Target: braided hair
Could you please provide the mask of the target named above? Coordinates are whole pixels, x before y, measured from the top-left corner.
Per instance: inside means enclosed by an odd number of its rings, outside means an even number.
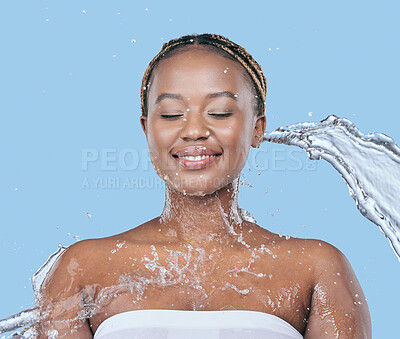
[[[148,91],[150,86],[150,80],[154,69],[159,62],[161,60],[167,56],[171,56],[179,52],[179,48],[199,45],[203,47],[214,47],[213,51],[225,57],[238,61],[250,76],[257,94],[257,115],[264,114],[267,88],[266,80],[261,67],[245,49],[223,36],[215,34],[206,33],[198,35],[196,34],[183,36],[163,44],[161,51],[152,59],[147,68],[142,79],[140,95],[141,97],[141,107],[142,115],[147,116],[148,111],[147,104]]]

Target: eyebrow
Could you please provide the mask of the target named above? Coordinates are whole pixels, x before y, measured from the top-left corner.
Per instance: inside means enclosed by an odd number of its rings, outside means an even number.
[[[155,102],[155,104],[159,103],[161,100],[166,99],[171,99],[184,100],[183,96],[179,95],[180,94],[166,93],[162,93],[162,94],[158,96]]]
[[[217,92],[208,94],[206,98],[208,99],[212,99],[221,97],[225,97],[230,98],[236,101],[237,101],[237,95],[236,95],[229,91],[220,91],[222,92]],[[161,93],[156,99],[155,104],[159,103],[161,100],[168,99],[184,100],[183,96],[179,94],[167,93]]]
[[[207,99],[211,99],[220,97],[224,97],[231,98],[236,101],[237,101],[237,95],[236,95],[229,91],[223,91],[221,92],[211,93],[207,95]]]

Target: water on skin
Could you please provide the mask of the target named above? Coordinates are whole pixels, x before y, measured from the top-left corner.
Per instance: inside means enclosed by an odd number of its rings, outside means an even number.
[[[193,310],[202,309],[217,291],[233,291],[246,298],[256,297],[259,302],[269,309],[275,310],[285,305],[294,305],[300,286],[283,286],[278,291],[259,291],[250,282],[248,286],[234,283],[239,274],[256,279],[275,279],[271,272],[256,269],[257,260],[264,256],[277,260],[275,245],[262,244],[257,248],[253,248],[244,241],[241,220],[254,221],[249,213],[235,206],[227,214],[221,209],[223,219],[240,246],[249,254],[245,261],[231,258],[231,264],[225,273],[223,281],[214,281],[212,276],[205,274],[205,268],[213,264],[213,258],[223,257],[223,253],[215,248],[206,252],[203,248],[188,246],[183,250],[172,250],[151,245],[146,254],[133,260],[132,266],[142,264],[141,274],[129,275],[121,274],[115,285],[102,287],[94,299],[93,295],[98,286],[86,286],[85,310],[78,314],[77,318],[82,319],[91,318],[120,295],[131,295],[132,303],[146,303],[148,289],[172,286],[179,288],[186,287],[181,293],[190,290],[193,298]],[[390,138],[380,134],[362,135],[349,120],[331,116],[319,123],[302,123],[279,129],[265,136],[266,141],[298,146],[306,150],[312,159],[325,159],[334,166],[344,178],[359,209],[363,215],[378,225],[389,239],[396,253],[399,254],[399,211],[395,210],[395,203],[400,187],[399,178],[395,176],[400,172],[399,149]],[[39,310],[41,298],[40,289],[43,281],[54,262],[66,249],[61,246],[33,276],[33,286],[36,296],[36,307],[0,321],[0,334],[41,321]],[[126,248],[125,243],[119,242],[111,252],[109,259],[117,252]],[[160,221],[168,220],[170,207],[167,196],[166,207]],[[320,317],[329,316],[330,308],[327,303],[327,309],[312,310],[320,313]],[[231,219],[240,225],[236,232],[230,224]],[[222,305],[221,309],[234,309],[235,305]],[[25,333],[24,337],[32,337],[32,328]],[[48,333],[49,338],[57,338],[57,332]],[[323,287],[321,287],[319,295],[324,300]],[[238,182],[236,181],[234,194],[237,194]],[[70,319],[66,321],[75,323],[76,319]],[[219,239],[211,239],[218,243]],[[46,318],[46,312],[41,317]]]
[[[260,291],[234,283],[239,273],[246,273],[257,279],[267,279],[267,272],[254,272],[253,263],[263,255],[270,255],[271,250],[266,250],[265,245],[249,250],[249,256],[247,260],[239,261],[235,257],[231,258],[231,267],[225,274],[226,280],[220,281],[211,275],[205,273],[205,269],[210,269],[212,265],[216,265],[213,259],[213,255],[218,257],[222,255],[221,251],[211,251],[207,253],[201,248],[194,248],[190,245],[186,246],[186,251],[170,250],[164,247],[157,248],[151,244],[148,253],[137,259],[145,269],[139,273],[120,275],[117,285],[102,288],[94,299],[94,293],[89,292],[85,297],[85,311],[78,313],[77,318],[61,321],[73,324],[78,319],[86,319],[92,317],[120,296],[124,298],[130,297],[133,303],[146,303],[146,292],[150,289],[156,289],[160,290],[170,286],[182,289],[182,293],[190,293],[194,299],[192,310],[202,310],[209,300],[218,290],[223,291],[231,290],[241,295],[246,296],[252,293],[258,293],[258,300],[266,305],[271,302],[270,298],[264,295]],[[46,320],[46,313],[40,317],[37,309],[41,307],[39,297],[37,301],[36,315],[32,310],[30,321],[32,323]],[[48,333],[48,338],[58,338],[57,334],[55,330]],[[8,324],[7,331],[12,330],[11,318],[4,322]],[[86,286],[85,291],[95,291],[97,286]],[[31,337],[34,332],[31,328],[23,337]],[[280,299],[291,299],[285,296],[285,290],[279,295]],[[232,305],[224,305],[225,309],[236,308]],[[30,324],[26,320],[23,327]],[[40,280],[34,282],[40,285]],[[47,305],[47,309],[53,307]],[[63,252],[59,251],[58,256]],[[161,261],[161,257],[166,258]],[[274,302],[278,304],[279,300]]]

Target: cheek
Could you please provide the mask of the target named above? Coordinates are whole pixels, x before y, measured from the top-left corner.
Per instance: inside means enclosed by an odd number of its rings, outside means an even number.
[[[171,125],[167,125],[162,121],[155,119],[149,119],[148,126],[148,143],[150,147],[157,149],[161,149],[165,150],[170,145],[172,140],[176,137],[176,131]]]
[[[252,138],[252,131],[251,124],[248,120],[242,119],[238,119],[233,121],[227,126],[221,130],[218,134],[220,136],[221,140],[225,146],[230,149],[235,150],[246,149],[250,147]]]
[[[243,167],[247,159],[250,150],[252,138],[252,127],[250,122],[243,119],[236,121],[229,126],[224,129],[218,134],[221,142],[224,146],[225,152],[225,157],[229,166],[231,170],[237,167]]]
[[[175,132],[170,128],[166,128],[162,126],[158,123],[149,121],[148,128],[148,132],[147,136],[148,146],[152,162],[155,167],[160,168],[167,167],[161,165],[168,161],[169,149],[175,139]]]

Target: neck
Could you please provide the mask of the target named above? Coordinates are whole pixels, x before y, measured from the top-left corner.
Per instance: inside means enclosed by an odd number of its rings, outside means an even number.
[[[182,243],[189,243],[196,246],[200,245],[205,246],[216,242],[225,243],[233,240],[237,241],[238,237],[242,227],[242,219],[240,211],[238,207],[238,188],[237,179],[234,182],[229,184],[215,193],[203,196],[189,196],[175,190],[166,184],[166,199],[164,209],[160,218],[160,222],[163,226],[168,234],[173,234]]]

